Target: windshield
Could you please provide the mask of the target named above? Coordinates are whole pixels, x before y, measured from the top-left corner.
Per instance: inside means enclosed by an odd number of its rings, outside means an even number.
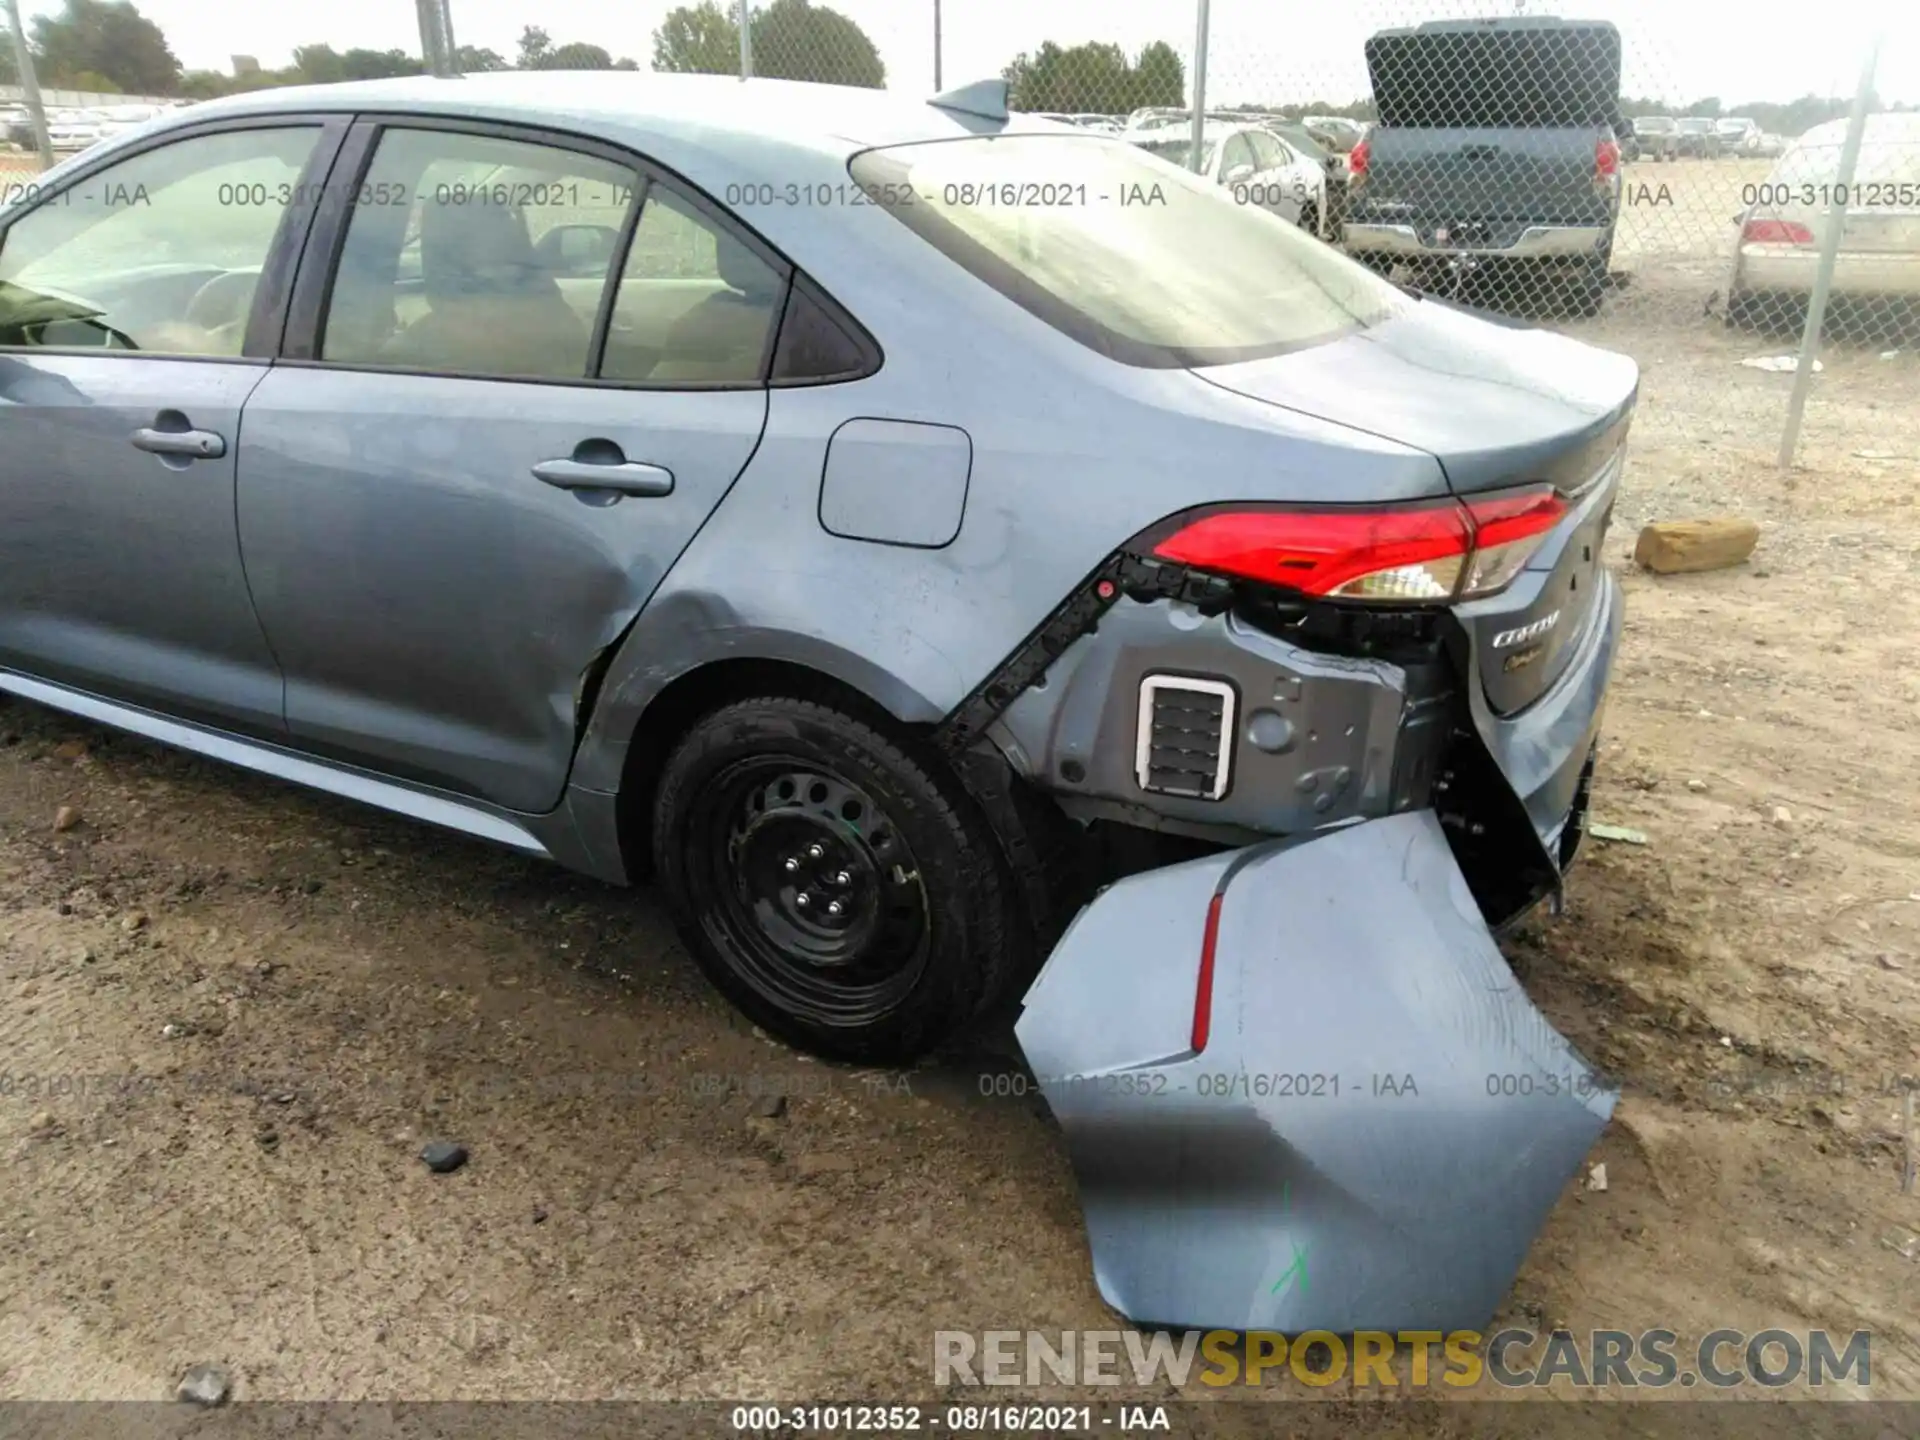
[[[1714,121],[1703,119],[1688,119],[1679,122],[1679,130],[1685,133],[1707,133],[1714,129]]]
[[[1160,368],[1229,364],[1303,348],[1378,324],[1412,302],[1380,277],[1261,207],[1236,204],[1230,193],[1135,145],[1101,138],[1013,133],[897,146],[861,153],[849,163],[852,175],[890,214],[976,277],[1063,333],[1122,364]]]
[[[1669,117],[1643,117],[1632,122],[1639,133],[1666,133],[1675,129],[1675,122]]]

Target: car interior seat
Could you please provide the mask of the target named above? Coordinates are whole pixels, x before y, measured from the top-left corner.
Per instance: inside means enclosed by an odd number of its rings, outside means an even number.
[[[720,232],[715,237],[717,273],[724,287],[695,303],[669,327],[663,356],[647,378],[664,381],[753,382],[760,377],[771,330],[778,318],[785,284],[767,263],[737,239]]]
[[[382,349],[383,361],[421,369],[559,378],[585,377],[590,332],[566,301],[550,272],[536,257],[524,215],[518,207],[483,203],[445,203],[428,196],[423,201],[420,223],[420,252],[426,312],[391,339]]]

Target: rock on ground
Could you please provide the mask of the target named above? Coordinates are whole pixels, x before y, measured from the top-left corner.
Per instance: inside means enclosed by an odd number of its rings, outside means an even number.
[[[1715,518],[1698,520],[1652,522],[1641,529],[1633,558],[1639,566],[1658,574],[1688,573],[1730,567],[1744,562],[1754,551],[1760,533],[1757,523],[1743,518]]]

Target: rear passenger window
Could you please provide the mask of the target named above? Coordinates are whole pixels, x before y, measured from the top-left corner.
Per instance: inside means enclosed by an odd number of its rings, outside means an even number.
[[[577,151],[452,131],[390,129],[382,135],[349,222],[321,340],[321,360],[439,373],[551,379],[586,379],[594,326],[635,191],[635,176],[627,168]]]
[[[657,185],[648,191],[616,293],[601,374],[606,379],[653,385],[708,384],[756,385],[765,381],[773,334],[783,305],[787,278],[741,241],[667,189]]]

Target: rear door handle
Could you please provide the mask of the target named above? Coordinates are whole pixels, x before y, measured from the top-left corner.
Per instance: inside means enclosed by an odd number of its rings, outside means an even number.
[[[550,486],[570,491],[593,490],[614,492],[624,495],[659,497],[672,494],[675,480],[671,472],[663,467],[637,462],[591,462],[568,458],[543,461],[532,466],[532,475]]]
[[[202,430],[163,430],[144,426],[130,436],[133,447],[152,454],[200,459],[216,459],[226,454],[226,441],[218,433]]]

